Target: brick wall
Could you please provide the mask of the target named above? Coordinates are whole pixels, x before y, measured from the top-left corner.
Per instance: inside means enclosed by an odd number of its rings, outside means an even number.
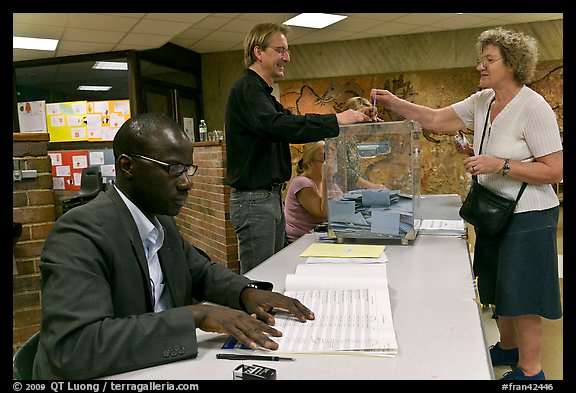
[[[13,250],[18,273],[13,276],[13,353],[34,333],[39,330],[41,314],[40,279],[39,265],[41,252],[46,238],[56,219],[57,203],[52,186],[51,165],[50,158],[47,154],[49,134],[13,133],[13,160],[20,160],[22,169],[37,169],[38,178],[32,179],[25,179],[13,182],[13,220],[23,225],[22,235]],[[225,175],[225,144],[219,141],[194,143],[194,163],[200,167],[193,178],[193,186],[186,205],[175,219],[182,234],[189,242],[205,251],[214,262],[220,263],[238,272],[238,244],[236,234],[230,222],[228,204],[230,192],[230,187],[224,185]]]
[[[38,174],[36,178],[13,181],[13,220],[22,224],[22,235],[13,249],[17,272],[13,277],[13,353],[19,347],[34,333],[39,330],[41,313],[39,260],[45,239],[55,220],[54,198],[52,187],[51,163],[47,151],[49,133],[13,133],[13,160],[19,160],[21,169],[36,170]]]
[[[193,178],[193,186],[186,205],[175,219],[182,235],[192,244],[206,252],[213,261],[224,265],[236,272],[239,272],[238,253],[238,243],[235,231],[230,222],[229,206],[230,188],[224,184],[226,173],[226,163],[225,158],[226,154],[225,141],[213,141],[209,142],[198,142],[194,144],[194,163],[200,167]]]

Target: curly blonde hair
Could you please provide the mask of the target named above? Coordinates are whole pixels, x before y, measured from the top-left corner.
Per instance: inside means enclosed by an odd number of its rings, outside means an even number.
[[[499,48],[506,65],[512,66],[514,77],[519,84],[526,84],[532,81],[539,55],[538,44],[535,38],[519,32],[504,29],[500,27],[483,31],[478,37],[476,46],[480,57],[483,50],[487,45],[493,45]]]

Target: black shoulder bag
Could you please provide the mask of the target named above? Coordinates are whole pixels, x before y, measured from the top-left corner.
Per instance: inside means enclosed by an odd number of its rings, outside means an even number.
[[[479,230],[490,235],[495,235],[501,232],[507,225],[514,212],[516,206],[527,184],[524,181],[515,200],[510,200],[491,191],[479,183],[476,175],[472,175],[473,181],[468,194],[459,211],[460,216],[467,222]],[[494,99],[490,103],[484,126],[483,133],[479,150],[480,156],[491,106]]]

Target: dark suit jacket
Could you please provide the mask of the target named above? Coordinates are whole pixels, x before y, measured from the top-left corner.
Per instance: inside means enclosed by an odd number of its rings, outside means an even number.
[[[141,239],[130,212],[113,186],[108,191],[100,193],[93,201],[69,211],[59,218],[45,242],[40,265],[42,277],[42,304],[41,337],[34,366],[34,379],[87,379],[124,372],[197,356],[196,326],[192,312],[185,306],[204,300],[240,309],[240,293],[250,280],[233,272],[222,265],[211,262],[180,236],[172,217],[157,216],[165,231],[164,243],[159,253],[165,284],[173,299],[174,307],[154,314],[150,292],[148,267]],[[261,283],[264,289],[271,289],[271,283]]]

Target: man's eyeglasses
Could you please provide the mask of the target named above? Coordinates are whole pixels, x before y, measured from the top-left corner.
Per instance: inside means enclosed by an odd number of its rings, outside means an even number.
[[[281,47],[269,47],[275,50],[281,57],[285,57],[283,56],[286,55],[290,56],[290,52],[288,49]]]
[[[193,176],[196,172],[199,166],[193,164],[189,165],[179,164],[169,164],[152,158],[137,154],[126,153],[127,156],[138,158],[152,162],[156,163],[164,167],[171,176],[178,177],[185,173],[189,177]]]
[[[504,59],[502,57],[498,58],[485,57],[477,59],[477,65],[482,64],[483,68],[488,68],[488,66],[499,60],[500,60]]]

